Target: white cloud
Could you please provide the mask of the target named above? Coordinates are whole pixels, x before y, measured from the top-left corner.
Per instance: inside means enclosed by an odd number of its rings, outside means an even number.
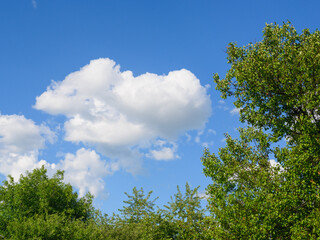
[[[175,159],[180,157],[176,154],[177,149],[177,145],[175,143],[171,142],[172,143],[167,143],[167,142],[162,140],[158,140],[156,144],[158,147],[159,145],[159,149],[155,150],[150,150],[148,154],[147,153],[147,157],[152,158],[156,160],[162,160],[167,161]]]
[[[201,130],[197,132],[197,136],[195,137],[195,141],[196,143],[200,143],[201,139],[200,141],[200,136],[203,135],[204,131],[202,130]]]
[[[154,158],[156,160],[170,160],[175,159],[174,149],[173,151],[173,149],[168,147],[165,147],[160,150],[151,150],[150,153],[153,159]]]
[[[120,66],[110,59],[98,59],[92,61],[78,71],[71,73],[62,82],[53,82],[41,96],[37,97],[35,108],[54,115],[63,114],[68,118],[63,127],[66,131],[65,140],[77,143],[81,142],[95,147],[102,155],[117,161],[121,167],[132,173],[141,172],[141,151],[146,147],[153,157],[162,155],[163,159],[170,159],[170,149],[163,148],[159,150],[154,144],[157,139],[163,139],[170,142],[175,140],[189,130],[202,129],[211,113],[211,102],[205,87],[201,86],[200,81],[189,71],[184,69],[170,72],[166,75],[159,75],[148,73],[135,77],[131,71],[120,72]]]
[[[17,181],[22,173],[24,175],[26,171],[30,171],[43,165],[47,168],[49,175],[54,173],[55,169],[61,169],[65,171],[65,181],[71,184],[75,187],[79,189],[79,195],[82,196],[89,191],[96,196],[101,196],[106,195],[104,177],[111,174],[119,169],[121,164],[126,167],[132,170],[132,173],[138,173],[142,169],[140,161],[133,150],[129,153],[122,153],[126,155],[121,158],[125,163],[101,160],[98,154],[93,150],[81,148],[74,154],[68,153],[64,155],[64,159],[56,164],[51,164],[45,161],[39,159],[39,151],[45,148],[45,142],[53,143],[56,139],[55,135],[46,125],[37,125],[31,120],[19,115],[0,115],[0,173],[6,176],[10,174]],[[114,152],[122,150],[113,149]],[[125,156],[131,157],[127,160]],[[118,152],[117,156],[122,155]],[[160,140],[159,143],[163,144]]]
[[[31,120],[19,115],[0,115],[0,173],[4,175],[10,174],[17,180],[21,173],[25,173],[26,170],[31,170],[42,165],[50,166],[45,160],[38,161],[39,150],[45,148],[45,142],[48,141],[52,143],[55,139],[55,134],[47,127],[43,125],[38,126]]]
[[[206,148],[207,148],[215,143],[212,142],[214,141],[201,141],[201,135],[202,137],[205,133],[206,137],[207,136],[210,134],[216,135],[216,131],[213,129],[208,129],[206,133],[206,134],[204,130],[201,130],[197,131],[197,134],[195,138],[195,142]]]
[[[223,109],[224,111],[228,111],[229,109],[229,107],[227,106],[225,101],[223,100],[219,100],[218,103],[219,103],[218,107],[219,109]]]
[[[121,168],[125,169],[126,171],[131,173],[134,175],[140,174],[145,172],[145,169],[143,169],[142,164],[142,159],[143,155],[139,150],[137,147],[130,147],[132,148],[121,146],[110,146],[106,144],[97,144],[96,146],[98,151],[105,156],[106,156],[111,159],[118,166],[118,170]]]
[[[117,169],[117,165],[114,163],[106,163],[105,161],[101,160],[99,155],[93,150],[81,148],[74,154],[69,153],[65,155],[65,157],[57,166],[65,171],[65,181],[69,183],[79,189],[79,195],[80,197],[84,196],[86,192],[90,191],[89,192],[96,196],[100,196],[107,193],[104,191],[105,183],[103,177],[111,174]]]
[[[240,108],[233,108],[230,112],[231,115],[233,116],[239,114],[240,114]]]

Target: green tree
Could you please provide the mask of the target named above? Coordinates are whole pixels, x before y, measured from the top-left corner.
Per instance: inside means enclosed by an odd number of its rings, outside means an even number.
[[[144,239],[155,239],[153,236],[157,226],[158,216],[154,209],[157,198],[150,200],[152,191],[145,194],[142,187],[139,191],[135,186],[132,191],[132,195],[125,193],[128,199],[123,201],[125,204],[122,209],[119,209],[121,215],[114,215],[110,218],[109,223],[111,227],[108,231],[108,235],[111,236],[111,239],[127,240]]]
[[[320,109],[320,33],[317,29],[313,34],[307,28],[299,35],[291,23],[285,23],[281,26],[271,23],[264,28],[262,41],[239,48],[235,43],[230,43],[227,51],[228,57],[228,62],[231,66],[225,78],[221,79],[217,73],[214,77],[217,87],[222,93],[223,98],[231,96],[235,98],[235,106],[240,109],[240,120],[250,126],[246,129],[240,129],[240,139],[233,139],[227,134],[227,146],[220,149],[218,156],[206,150],[202,158],[205,175],[212,178],[213,183],[208,186],[210,210],[216,223],[215,227],[216,239],[317,239],[320,235],[319,213],[320,209]],[[279,165],[274,167],[269,163],[270,158],[275,158]],[[285,140],[285,144],[276,144],[280,140]]]
[[[270,129],[274,137],[278,139],[282,137],[290,137],[295,142],[299,141],[301,135],[310,137],[315,143],[319,144],[318,139],[320,124],[320,111],[319,107],[320,91],[319,81],[320,71],[319,67],[320,63],[320,33],[317,29],[313,34],[307,29],[303,30],[302,34],[298,34],[294,27],[287,23],[282,26],[270,24],[266,26],[263,32],[263,41],[253,44],[251,43],[244,47],[237,47],[236,43],[230,43],[227,51],[228,57],[228,63],[232,66],[224,79],[220,79],[219,74],[214,75],[214,79],[217,84],[217,89],[222,92],[222,97],[232,96],[236,98],[235,106],[241,109],[240,117],[242,121],[246,121],[253,126],[266,129]]]
[[[185,194],[182,193],[178,185],[177,188],[177,193],[173,196],[175,197],[171,197],[171,200],[165,207],[172,216],[176,219],[182,222],[186,222],[190,224],[194,223],[203,218],[204,214],[204,210],[201,207],[201,198],[199,195],[198,190],[200,186],[196,187],[195,189],[191,189],[190,184],[189,186],[188,181],[185,186]]]
[[[144,218],[145,217],[154,212],[155,201],[159,198],[156,198],[150,201],[150,199],[152,192],[151,190],[146,196],[142,187],[139,191],[135,186],[132,191],[132,195],[131,195],[126,192],[125,193],[125,194],[128,198],[128,200],[122,201],[128,206],[124,206],[123,209],[119,209],[123,216],[126,221],[131,222],[138,222]]]
[[[86,221],[79,219],[75,219],[71,220],[63,214],[53,214],[49,215],[35,215],[31,217],[22,219],[24,220],[15,219],[8,224],[7,230],[8,234],[6,239],[13,239],[17,240],[26,239],[44,239],[48,240],[67,239],[72,239],[83,240],[96,239],[98,240],[113,239],[108,236],[104,226],[99,225],[91,219]]]
[[[222,239],[261,239],[268,238],[268,231],[272,229],[276,233],[282,229],[277,226],[277,222],[273,222],[276,218],[269,220],[275,209],[273,204],[279,189],[282,178],[280,166],[273,168],[269,162],[270,146],[267,135],[253,128],[247,129],[240,129],[240,139],[233,139],[227,134],[227,146],[220,149],[218,158],[215,154],[211,154],[206,150],[202,159],[205,167],[204,171],[205,175],[211,177],[214,183],[208,186],[209,198],[209,207],[213,214],[214,219],[218,222],[215,234]]]
[[[177,192],[171,200],[168,204],[164,206],[165,208],[166,217],[174,224],[176,231],[175,235],[176,239],[199,239],[200,236],[202,236],[202,221],[205,217],[204,210],[201,206],[201,198],[199,194],[198,190],[200,186],[193,189],[189,186],[188,181],[185,186],[185,194],[183,194],[177,185]]]
[[[186,189],[184,194],[181,192],[179,187],[177,187],[178,192],[171,199],[165,207],[165,209],[159,209],[155,210],[155,201],[158,199],[151,200],[152,190],[147,194],[144,193],[143,189],[137,190],[137,188],[133,188],[132,195],[125,193],[129,200],[124,200],[125,206],[121,209],[118,210],[123,214],[119,216],[115,215],[109,220],[109,226],[113,226],[108,231],[108,235],[113,239],[134,239],[204,239],[212,239],[212,237],[208,238],[203,237],[207,226],[209,226],[205,220],[204,210],[201,207],[199,194],[198,193],[198,187],[192,190],[187,182],[186,185]]]
[[[46,226],[53,231],[63,223],[68,225],[74,221],[85,223],[94,220],[96,213],[92,205],[92,195],[88,194],[84,197],[78,199],[78,194],[74,192],[71,185],[63,183],[63,171],[58,171],[52,178],[48,178],[46,169],[44,167],[34,170],[28,173],[24,176],[22,175],[17,183],[10,175],[0,188],[0,234],[8,237],[12,234],[18,234],[21,238],[23,229],[32,233],[31,229],[27,228],[28,224],[40,229],[41,226]],[[55,222],[59,225],[53,225],[49,222]],[[61,239],[56,236],[56,239]]]

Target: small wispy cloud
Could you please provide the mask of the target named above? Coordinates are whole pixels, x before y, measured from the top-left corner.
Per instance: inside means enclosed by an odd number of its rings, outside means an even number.
[[[214,144],[214,142],[212,141],[208,142],[203,142],[202,145],[203,147],[208,148]]]
[[[224,111],[228,111],[229,109],[229,107],[227,106],[225,101],[223,100],[219,100],[218,103],[219,103],[218,106],[219,109],[223,109]]]
[[[32,4],[34,8],[37,8],[37,4],[36,0],[32,0]]]
[[[240,110],[242,109],[238,108],[233,108],[230,112],[230,113],[232,116],[240,114]]]
[[[208,129],[208,133],[215,135],[217,134],[215,130],[213,129]]]
[[[200,143],[200,136],[203,135],[204,131],[202,130],[201,130],[197,132],[197,136],[195,137],[195,141],[196,143]]]

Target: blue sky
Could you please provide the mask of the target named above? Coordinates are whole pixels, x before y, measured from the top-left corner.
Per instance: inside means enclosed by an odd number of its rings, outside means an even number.
[[[15,1],[0,1],[0,82],[0,179],[4,180],[6,175],[20,176],[19,174],[45,164],[51,173],[59,168],[65,170],[66,179],[82,194],[89,190],[96,195],[95,205],[104,212],[110,213],[120,208],[125,197],[124,192],[130,192],[134,186],[154,191],[154,196],[159,196],[158,205],[165,204],[176,191],[176,185],[182,186],[188,181],[193,188],[199,185],[203,192],[210,181],[204,177],[200,159],[205,146],[215,153],[224,145],[224,132],[236,136],[236,128],[240,126],[237,112],[231,100],[221,101],[212,79],[214,72],[224,76],[228,68],[225,51],[228,43],[236,41],[241,45],[261,40],[265,23],[291,21],[298,31],[308,27],[313,31],[319,27],[319,1],[193,1],[185,0],[139,1],[39,0],[19,0]]]

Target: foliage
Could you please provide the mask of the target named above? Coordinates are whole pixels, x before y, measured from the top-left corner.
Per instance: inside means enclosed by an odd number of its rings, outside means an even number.
[[[168,205],[165,205],[165,208],[168,209],[168,213],[170,214],[176,219],[182,222],[186,222],[191,224],[203,218],[204,212],[204,211],[201,207],[201,201],[200,203],[201,198],[198,193],[199,186],[196,188],[192,190],[189,185],[190,184],[186,183],[185,188],[185,195],[182,194],[180,190],[179,186],[177,186],[177,192],[174,196],[174,197],[175,198],[171,197],[171,202],[168,202]]]
[[[206,150],[203,157],[203,163],[205,167],[204,173],[212,178],[213,182],[208,188],[210,196],[208,200],[210,209],[214,215],[215,220],[219,223],[220,228],[217,228],[217,235],[224,239],[226,238],[231,239],[245,239],[254,236],[258,239],[262,238],[267,229],[271,225],[265,225],[265,223],[272,212],[274,198],[272,196],[277,193],[281,177],[280,167],[275,168],[270,165],[269,160],[270,149],[267,135],[250,127],[249,129],[240,129],[240,139],[233,139],[227,134],[227,147],[220,149],[219,158],[212,154]],[[273,224],[271,220],[270,224]]]
[[[165,209],[154,209],[155,201],[157,198],[153,200],[150,200],[152,192],[145,195],[143,189],[138,190],[134,187],[133,190],[132,195],[125,193],[129,199],[123,202],[127,205],[119,210],[122,214],[121,216],[114,215],[109,222],[110,229],[108,231],[108,235],[113,239],[197,239],[213,239],[202,237],[204,231],[208,229],[208,219],[202,222],[205,218],[204,211],[201,207],[200,202],[201,199],[198,193],[198,187],[192,190],[187,182],[185,195],[181,192],[179,187],[177,187],[178,192],[171,198],[171,202],[165,205]]]
[[[227,51],[228,57],[228,63],[232,65],[224,79],[220,79],[219,74],[214,75],[214,79],[217,84],[217,89],[222,92],[222,97],[232,96],[236,97],[235,106],[241,109],[241,120],[246,121],[253,126],[272,130],[274,137],[279,138],[285,136],[289,136],[297,141],[296,136],[308,134],[310,138],[315,133],[319,134],[318,130],[320,126],[320,111],[319,107],[320,93],[320,31],[316,31],[312,34],[307,28],[299,35],[293,26],[286,22],[283,26],[267,24],[263,32],[263,41],[253,44],[251,43],[244,47],[237,47],[236,43],[230,43]]]
[[[192,190],[188,183],[186,183],[185,188],[185,194],[181,193],[179,186],[177,186],[177,193],[171,198],[171,202],[164,206],[166,209],[165,213],[168,219],[173,222],[176,228],[176,232],[175,236],[179,239],[199,239],[199,237],[202,233],[201,222],[204,218],[204,209],[201,208],[201,198],[198,192],[199,186]]]
[[[102,228],[101,228],[91,220],[85,222],[79,219],[70,220],[69,218],[62,214],[52,214],[50,215],[35,215],[31,217],[20,220],[16,219],[8,224],[8,233],[9,239],[46,239],[50,240],[67,239],[107,239],[105,233]]]
[[[240,108],[240,119],[250,125],[247,129],[240,129],[240,139],[233,139],[227,134],[227,146],[219,150],[219,157],[206,150],[202,158],[205,175],[212,178],[213,183],[208,186],[210,211],[217,224],[215,228],[216,239],[317,239],[320,235],[319,221],[320,199],[319,195],[320,183],[320,114],[319,110],[320,102],[320,31],[312,33],[306,28],[300,36],[290,23],[285,23],[281,26],[270,24],[263,30],[263,41],[243,47],[239,47],[234,43],[229,44],[228,52],[228,62],[232,65],[225,78],[221,80],[217,73],[214,77],[217,87],[222,93],[223,98],[231,96],[236,99],[235,106]],[[286,139],[285,147],[275,146],[275,142]],[[275,158],[279,166],[271,166],[269,162],[270,158]]]
[[[115,239],[171,239],[175,232],[174,224],[166,219],[161,209],[154,210],[155,202],[158,198],[151,200],[152,190],[146,196],[142,187],[139,191],[135,186],[132,191],[132,195],[125,193],[128,198],[128,200],[123,201],[126,205],[121,209],[118,210],[123,214],[119,216],[114,215],[109,225],[113,226],[113,230],[109,232],[113,237]]]
[[[157,211],[146,216],[138,222],[128,222],[118,216],[114,216],[109,222],[107,235],[112,239],[122,240],[149,239],[172,239],[174,228],[173,223],[167,221],[159,211]]]
[[[63,171],[58,171],[51,179],[46,175],[47,170],[43,167],[26,174],[26,176],[22,175],[17,183],[10,175],[9,180],[4,182],[3,186],[0,187],[0,233],[6,237],[7,233],[20,232],[27,228],[28,224],[36,227],[39,222],[39,228],[46,225],[51,228],[50,221],[56,221],[60,215],[62,223],[65,222],[64,219],[72,220],[80,220],[77,222],[86,222],[94,218],[95,212],[92,206],[92,195],[89,194],[82,198],[78,198],[77,192],[73,192],[71,185],[63,183]]]
[[[143,189],[133,188],[132,194],[125,193],[128,199],[124,201],[125,205],[120,211],[121,215],[104,216],[92,207],[92,195],[88,194],[80,199],[75,191],[74,193],[71,185],[63,183],[63,172],[59,171],[51,178],[47,176],[47,170],[43,167],[29,172],[24,176],[22,175],[17,183],[10,175],[0,188],[0,238],[12,239],[107,239],[129,240],[141,239],[206,239],[200,237],[201,227],[208,226],[201,222],[204,217],[200,204],[200,199],[197,192],[198,188],[192,190],[186,183],[186,194],[183,195],[178,186],[178,192],[167,206],[166,210],[160,209],[155,210],[155,202],[157,198],[151,200],[152,191],[146,194]]]
[[[125,220],[129,222],[138,222],[144,218],[145,217],[154,212],[154,207],[155,203],[154,202],[158,199],[156,198],[153,200],[149,200],[152,193],[152,191],[150,191],[146,196],[142,187],[139,191],[135,186],[132,191],[133,195],[129,195],[129,194],[125,192],[125,194],[128,198],[129,199],[123,202],[128,205],[123,207],[123,209],[119,209],[119,210],[122,214]]]

